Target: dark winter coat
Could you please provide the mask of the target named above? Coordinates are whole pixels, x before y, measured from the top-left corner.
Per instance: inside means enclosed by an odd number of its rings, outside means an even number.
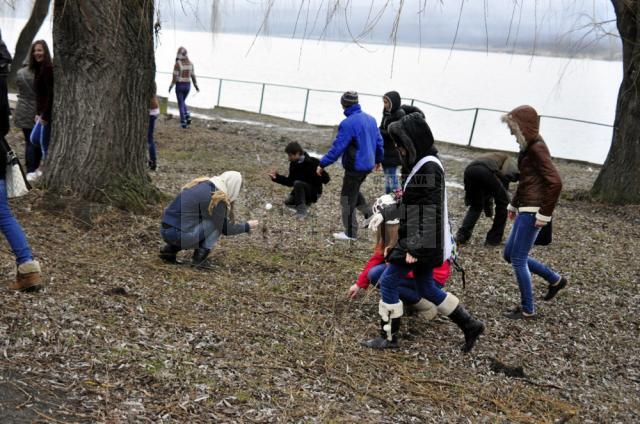
[[[10,128],[10,123],[9,119],[10,113],[7,88],[7,83],[6,78],[9,71],[12,58],[0,34],[0,137],[2,138],[0,141],[0,180],[5,180],[5,175],[7,162],[6,161],[7,157],[6,142],[4,138],[8,133]]]
[[[222,201],[217,204],[211,214],[208,210],[212,195],[216,190],[215,185],[209,181],[204,181],[190,188],[182,190],[170,205],[164,211],[162,217],[162,224],[176,228],[184,232],[192,232],[200,222],[206,219],[213,220],[217,229],[224,235],[233,235],[250,232],[250,227],[248,223],[241,223],[235,224],[231,223],[227,216],[228,210],[226,203]]]
[[[385,94],[385,96],[391,104],[391,110],[383,109],[383,115],[379,129],[384,142],[384,158],[382,162],[383,167],[387,168],[401,166],[400,157],[395,145],[388,132],[388,127],[390,124],[399,120],[405,116],[405,111],[401,107],[401,99],[399,93],[392,91]]]
[[[372,171],[375,165],[382,162],[384,155],[383,141],[374,118],[363,112],[358,103],[344,110],[346,118],[340,123],[336,137],[330,149],[320,160],[320,166],[324,168],[332,164],[342,156],[342,165],[346,171],[367,172]]]
[[[443,170],[436,162],[426,162],[408,183],[399,206],[385,209],[383,213],[385,220],[400,218],[399,242],[389,255],[388,261],[401,264],[405,262],[406,252],[418,259],[418,266],[433,268],[440,266],[444,260],[444,242],[446,219],[444,215],[445,176]],[[430,129],[420,113],[411,113],[389,127],[389,132],[395,143],[409,154],[403,157],[403,179],[407,178],[414,165],[424,157],[432,155],[437,157],[433,136]]]
[[[54,86],[54,80],[53,65],[49,63],[40,65],[36,72],[34,83],[37,97],[37,112],[43,120],[50,124],[51,121],[51,116],[53,104]]]
[[[503,185],[508,186],[509,183],[518,181],[519,177],[519,172],[517,164],[515,160],[513,160],[509,154],[500,152],[493,152],[485,154],[478,157],[469,164],[468,167],[478,165],[482,165],[486,167],[499,178]]]
[[[318,176],[316,171],[319,164],[319,160],[308,155],[308,153],[304,152],[304,158],[302,162],[298,161],[291,161],[289,165],[289,172],[288,176],[277,174],[273,181],[284,186],[293,187],[295,181],[301,181],[309,184],[312,188],[312,195],[310,198],[306,199],[308,203],[315,203],[322,193],[322,185],[327,184],[330,180],[329,174],[323,170],[323,176]]]
[[[562,181],[559,173],[552,161],[549,150],[539,133],[539,115],[531,106],[520,106],[512,111],[503,118],[514,131],[522,146],[518,161],[518,166],[520,173],[520,180],[516,192],[511,201],[511,208],[516,208],[521,212],[537,212],[537,219],[544,221],[550,221],[562,189]]]
[[[35,125],[34,118],[37,114],[36,95],[34,81],[35,76],[28,66],[24,66],[17,72],[16,79],[16,83],[18,94],[18,98],[14,113],[14,123],[17,128],[26,129],[30,129]]]

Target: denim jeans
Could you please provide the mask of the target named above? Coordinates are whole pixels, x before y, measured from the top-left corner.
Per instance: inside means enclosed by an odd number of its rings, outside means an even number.
[[[181,123],[186,123],[188,112],[186,104],[186,99],[190,91],[191,85],[189,82],[178,82],[175,87],[180,116]]]
[[[405,264],[401,265],[392,263],[387,266],[379,280],[382,300],[388,304],[396,304],[400,298],[400,287],[407,274],[413,270],[414,273],[415,285],[418,295],[417,299],[424,298],[436,305],[440,305],[448,294],[439,287],[435,282],[433,278],[433,268],[418,266],[413,267]]]
[[[47,158],[46,157],[48,150],[50,140],[51,130],[51,122],[44,125],[39,122],[38,121],[32,130],[30,137],[31,142],[35,146],[40,148],[41,152],[41,159]]]
[[[416,284],[414,280],[406,277],[406,275],[398,280],[398,286],[399,298],[406,304],[414,304],[419,302],[421,298],[416,289]],[[368,273],[368,277],[370,284],[375,285],[379,288],[378,281],[388,266],[384,263],[370,269]]]
[[[33,129],[31,128],[24,128],[22,129],[25,140],[25,152],[26,172],[31,173],[37,170],[40,164],[42,153],[40,148],[31,143],[30,136]]]
[[[167,228],[161,228],[161,235],[164,241],[169,244],[178,247],[183,250],[188,249],[202,248],[210,250],[214,247],[215,243],[219,240],[221,233],[215,226],[212,220],[204,219],[195,228],[190,231],[182,231],[178,228],[173,227]]]
[[[0,182],[0,229],[7,240],[16,258],[17,265],[33,260],[33,255],[23,230],[11,212],[8,202],[5,181],[3,178]]]
[[[543,278],[549,283],[557,283],[561,277],[545,265],[529,257],[529,253],[534,244],[540,230],[539,228],[535,227],[536,218],[534,213],[520,213],[516,218],[512,229],[504,250],[504,260],[511,264],[514,270],[521,294],[521,305],[523,310],[528,313],[535,313],[531,276],[531,272]]]
[[[397,167],[383,167],[385,183],[385,193],[388,194],[393,192],[399,188],[399,184],[397,172]]]
[[[157,160],[156,151],[156,147],[154,139],[154,135],[155,125],[157,117],[156,115],[150,115],[147,138],[148,147],[149,151],[149,161],[155,165]]]
[[[344,226],[346,235],[353,238],[357,237],[358,226],[355,211],[357,208],[367,219],[372,213],[371,207],[365,202],[367,201],[359,189],[366,178],[369,172],[345,171],[343,179],[343,184],[341,192],[341,201],[342,221]]]

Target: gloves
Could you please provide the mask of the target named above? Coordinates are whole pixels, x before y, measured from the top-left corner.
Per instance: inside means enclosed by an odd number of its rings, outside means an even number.
[[[194,84],[196,91],[199,92],[200,90],[198,86],[199,85],[196,85]]]
[[[382,214],[380,213],[375,213],[371,218],[369,222],[368,228],[373,231],[377,229],[381,223],[382,224],[384,222],[384,218]]]

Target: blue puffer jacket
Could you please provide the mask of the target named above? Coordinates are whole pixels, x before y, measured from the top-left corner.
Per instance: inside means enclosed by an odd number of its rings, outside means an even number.
[[[375,164],[381,163],[384,157],[384,148],[383,140],[374,118],[363,112],[359,104],[354,104],[343,112],[348,117],[340,123],[337,135],[330,149],[320,161],[320,166],[324,168],[334,163],[341,155],[343,168],[348,171],[369,172],[374,168]]]

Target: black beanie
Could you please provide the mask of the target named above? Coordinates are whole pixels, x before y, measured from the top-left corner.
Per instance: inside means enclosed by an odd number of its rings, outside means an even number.
[[[342,95],[341,100],[341,105],[346,108],[347,108],[356,104],[358,104],[359,100],[358,97],[358,93],[354,91],[347,91]]]

